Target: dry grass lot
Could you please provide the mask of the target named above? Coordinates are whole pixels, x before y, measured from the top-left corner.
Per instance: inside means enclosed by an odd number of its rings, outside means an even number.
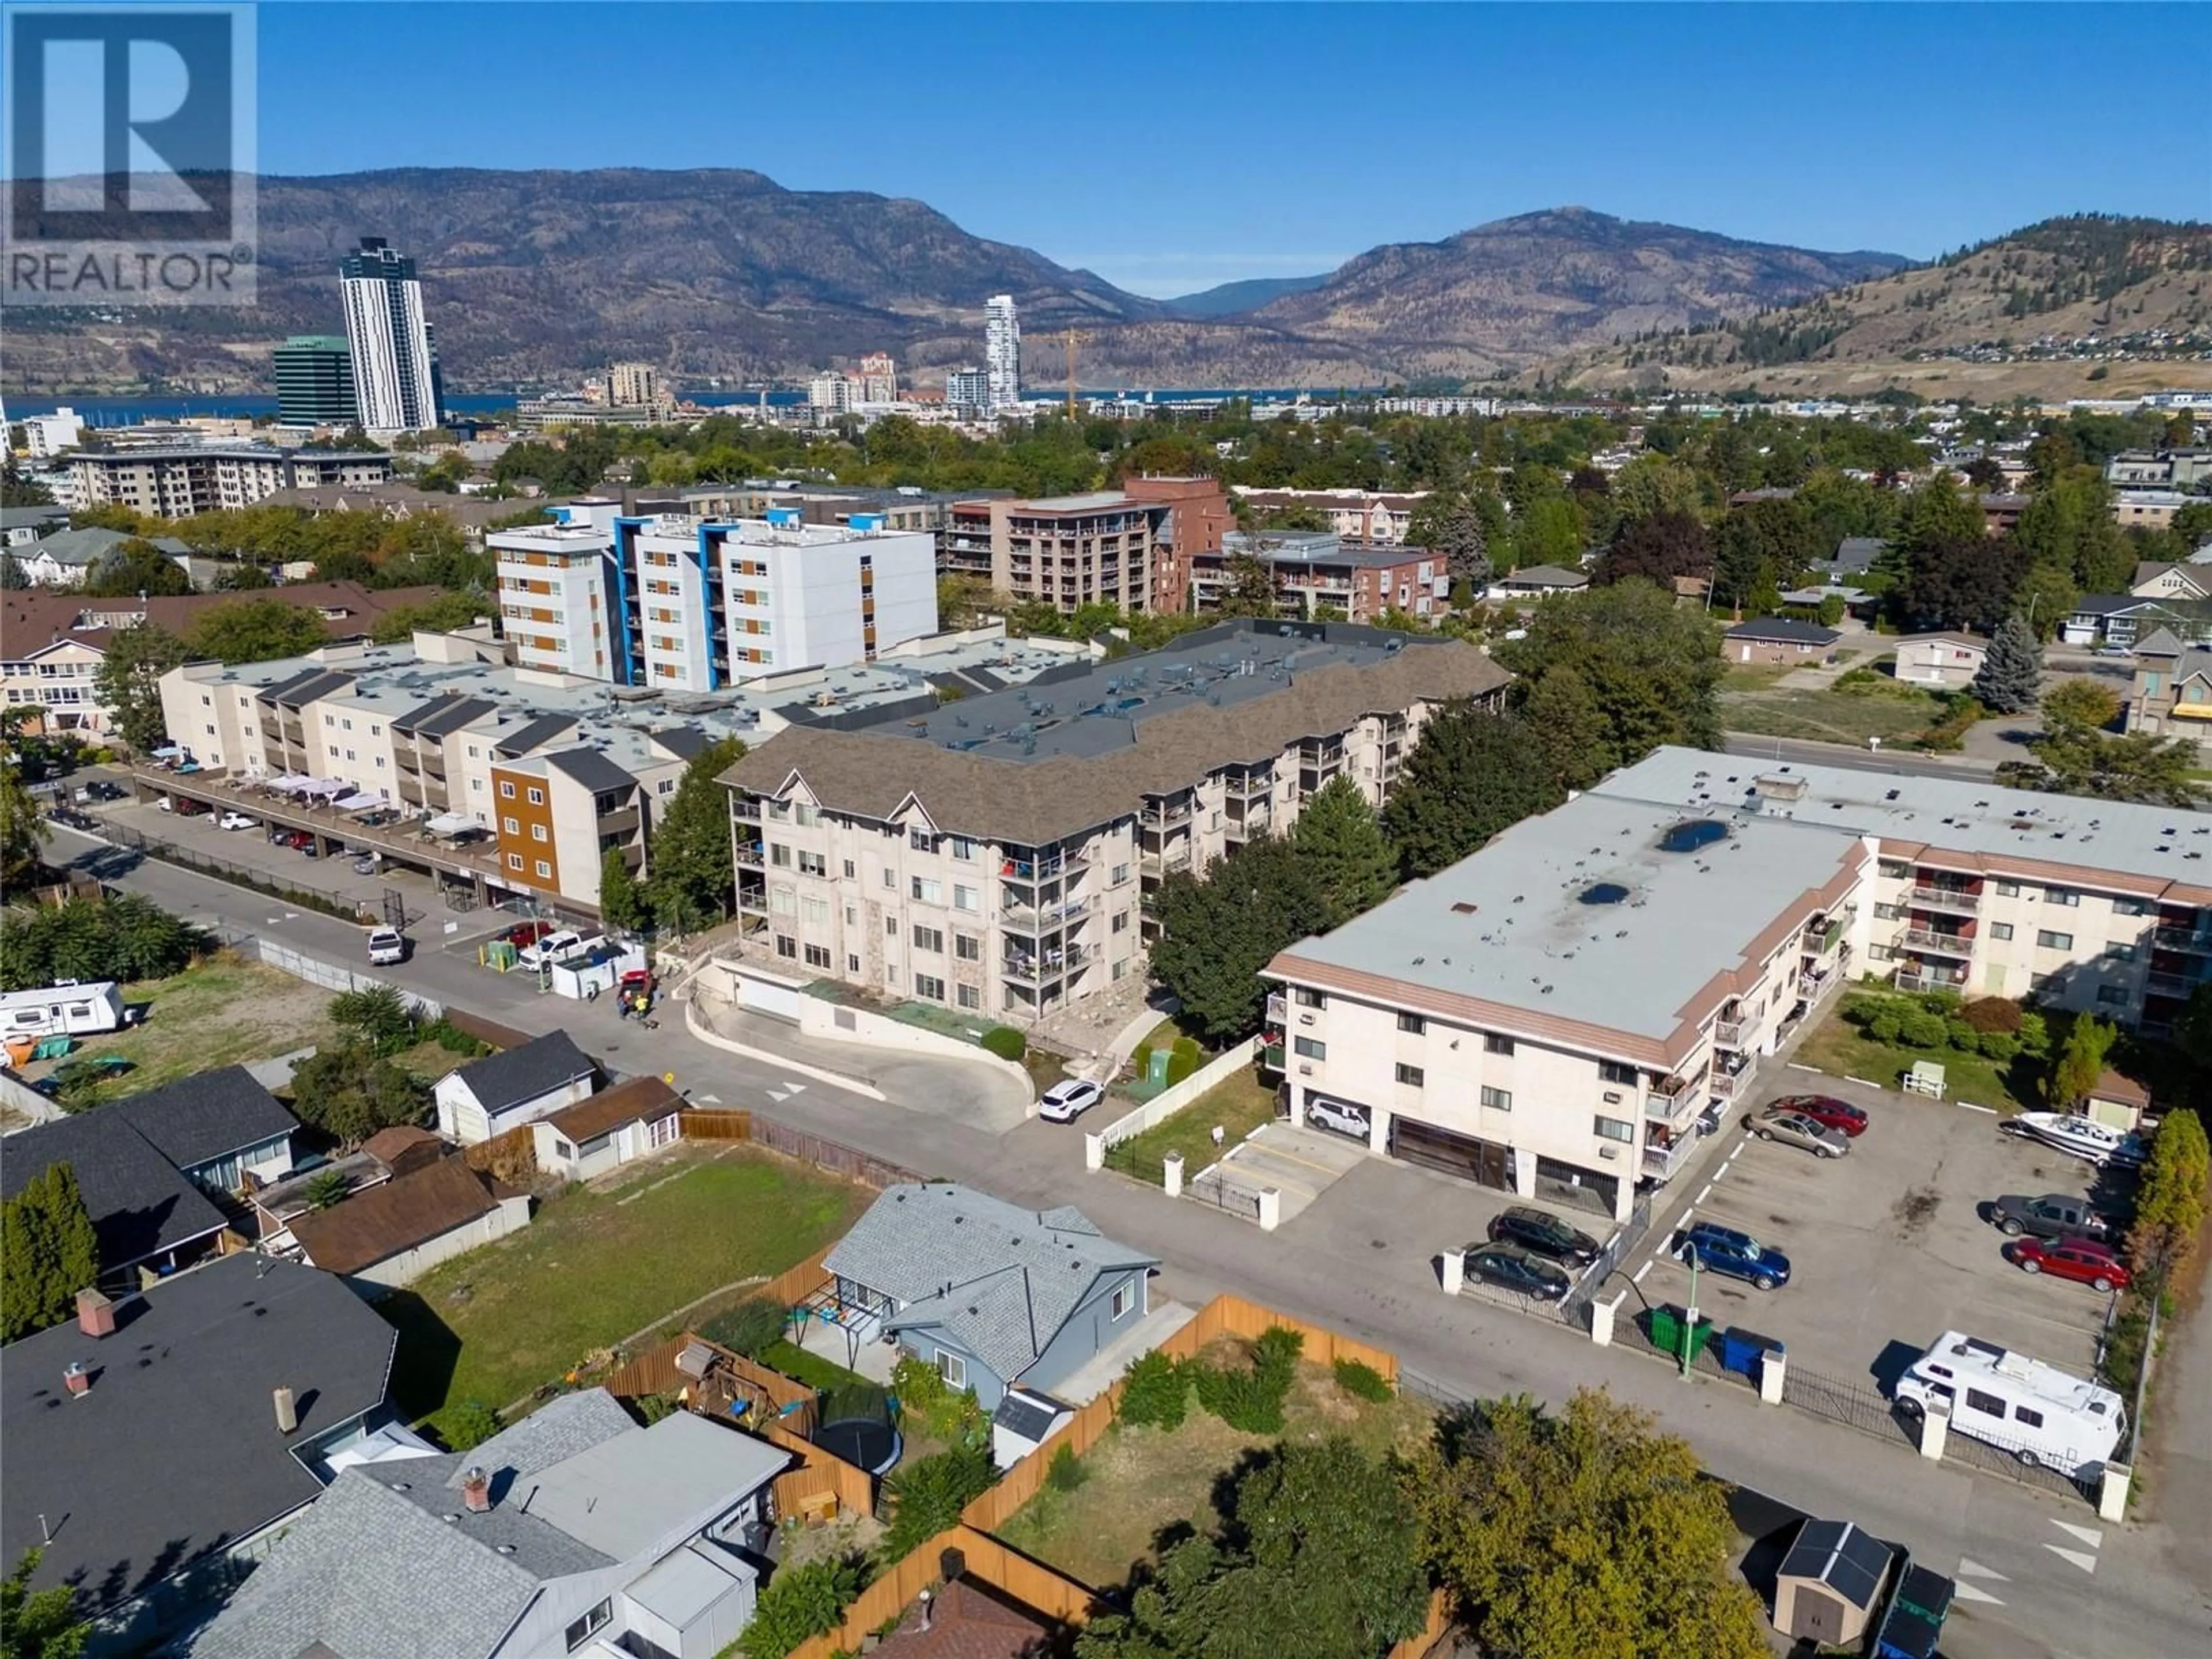
[[[1914,688],[1886,683],[1877,690],[1854,688],[1745,690],[1724,690],[1720,699],[1722,727],[1734,732],[1863,745],[1869,738],[1880,738],[1887,744],[1901,744],[1917,737],[1942,717],[1942,706],[1935,696]]]
[[[1371,1455],[1418,1445],[1430,1431],[1433,1414],[1422,1401],[1398,1395],[1383,1403],[1363,1401],[1340,1390],[1329,1370],[1304,1363],[1285,1403],[1284,1433],[1278,1437],[1243,1433],[1193,1404],[1182,1425],[1170,1431],[1152,1426],[1115,1426],[1080,1459],[1088,1477],[1072,1492],[1046,1486],[1000,1530],[1003,1540],[1094,1587],[1124,1583],[1136,1565],[1155,1560],[1162,1541],[1171,1542],[1189,1528],[1210,1532],[1221,1520],[1213,1506],[1217,1483],[1247,1454],[1283,1442],[1316,1441],[1341,1433]],[[1241,1339],[1222,1338],[1200,1356],[1209,1363],[1235,1363],[1249,1351]]]
[[[1147,1161],[1161,1159],[1172,1152],[1183,1155],[1187,1174],[1194,1175],[1218,1160],[1210,1133],[1217,1125],[1224,1128],[1224,1148],[1231,1147],[1277,1115],[1275,1089],[1261,1082],[1256,1071],[1240,1072],[1167,1119],[1126,1143],[1136,1157]]]
[[[325,1013],[331,994],[268,967],[222,952],[169,979],[130,984],[123,988],[126,1004],[148,1006],[142,1023],[125,1031],[81,1039],[76,1055],[120,1055],[134,1062],[134,1069],[105,1086],[103,1097],[136,1092],[224,1066],[255,1061],[310,1045],[329,1045],[336,1036]],[[49,1075],[60,1062],[45,1062],[25,1069],[32,1080]]]

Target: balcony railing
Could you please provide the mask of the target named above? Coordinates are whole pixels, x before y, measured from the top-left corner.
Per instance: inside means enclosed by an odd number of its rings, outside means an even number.
[[[1009,858],[1003,860],[1000,875],[1008,881],[1025,884],[1034,884],[1057,878],[1071,868],[1079,868],[1090,863],[1088,854],[1079,849],[1071,852],[1057,852],[1042,858]]]
[[[1717,1022],[1714,1030],[1715,1042],[1721,1046],[1734,1048],[1741,1048],[1748,1022],[1740,1019],[1723,1019]]]
[[[1644,1103],[1644,1116],[1649,1121],[1677,1124],[1700,1107],[1708,1091],[1703,1079],[1668,1079],[1673,1087],[1663,1086],[1647,1093]]]
[[[1832,921],[1822,927],[1807,931],[1802,948],[1804,954],[1814,957],[1823,957],[1832,951],[1844,937],[1844,928],[1841,921]]]
[[[1278,1041],[1272,1043],[1264,1044],[1261,1051],[1261,1063],[1263,1067],[1279,1073],[1285,1069],[1285,1050],[1283,1042]]]
[[[739,839],[735,842],[734,849],[735,862],[740,868],[764,869],[764,842]]]
[[[2156,948],[2185,951],[2195,954],[2212,955],[2212,931],[2197,931],[2179,927],[2160,927],[2154,930],[2153,941]]]
[[[1971,958],[1976,939],[1972,936],[1920,928],[1907,928],[1899,934],[1896,942],[1899,946],[1914,950],[1930,951],[1950,956]]]
[[[1231,775],[1224,781],[1228,800],[1246,800],[1271,795],[1275,783],[1271,775]]]
[[[1037,933],[1078,923],[1084,918],[1088,908],[1087,900],[1075,899],[1060,904],[1035,907],[1019,903],[1006,905],[1000,913],[1003,927],[1023,933]]]
[[[2191,997],[2200,986],[2207,982],[2204,979],[2153,972],[2147,976],[2146,990],[2152,994],[2187,1000]]]
[[[1748,1090],[1755,1068],[1748,1067],[1734,1075],[1717,1071],[1711,1077],[1709,1086],[1712,1094],[1723,1100],[1732,1100]]]
[[[1898,989],[1914,992],[1944,990],[1964,991],[1967,976],[1964,971],[1930,970],[1900,971],[1893,982]]]
[[[759,802],[750,799],[739,799],[733,802],[732,814],[734,820],[758,824],[762,820],[762,813]]]
[[[1139,821],[1142,827],[1157,830],[1174,827],[1188,823],[1193,816],[1194,807],[1192,802],[1186,799],[1179,802],[1163,805],[1149,804],[1140,811]]]
[[[1643,1176],[1662,1181],[1668,1179],[1686,1163],[1698,1137],[1693,1135],[1677,1139],[1668,1145],[1647,1145],[1644,1150],[1642,1160]]]
[[[1978,915],[1980,898],[1979,893],[1958,889],[1916,885],[1910,890],[1909,903],[1915,908],[1929,908]]]
[[[1192,862],[1192,850],[1187,841],[1161,854],[1144,853],[1139,854],[1139,864],[1141,873],[1151,876],[1161,876],[1189,867]]]
[[[1055,981],[1081,968],[1086,957],[1082,946],[1070,946],[1064,950],[1034,955],[1013,954],[1001,958],[1001,971],[1004,977],[1024,983],[1040,985]]]

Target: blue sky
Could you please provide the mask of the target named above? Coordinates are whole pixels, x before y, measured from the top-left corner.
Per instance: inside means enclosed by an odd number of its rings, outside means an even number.
[[[1431,240],[1496,217],[1563,204],[1819,249],[1882,248],[1919,258],[2065,210],[2212,217],[2212,168],[2200,124],[2212,9],[2196,6],[1109,4],[948,5],[372,4],[280,0],[260,7],[260,160],[266,173],[327,173],[396,166],[751,167],[792,188],[871,191],[923,199],[973,233],[1027,246],[1142,292],[1168,295],[1236,278],[1317,272],[1378,242]]]

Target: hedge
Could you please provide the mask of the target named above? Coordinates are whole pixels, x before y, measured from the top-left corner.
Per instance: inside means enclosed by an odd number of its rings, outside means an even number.
[[[980,1040],[980,1046],[993,1055],[1019,1064],[1026,1054],[1026,1040],[1023,1033],[1015,1028],[1001,1025],[987,1030]]]

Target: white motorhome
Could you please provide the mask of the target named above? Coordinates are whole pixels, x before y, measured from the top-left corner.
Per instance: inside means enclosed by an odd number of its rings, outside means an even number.
[[[46,988],[0,994],[0,1037],[41,1037],[57,1035],[100,1034],[117,1030],[125,1024],[125,1006],[116,981],[81,982],[64,981]]]
[[[1940,1401],[1948,1413],[1950,1430],[1990,1443],[2013,1454],[2023,1465],[2051,1467],[2075,1476],[2094,1475],[2113,1455],[2127,1429],[2126,1413],[2118,1393],[2039,1360],[1959,1332],[1947,1332],[1907,1369],[1895,1388],[1896,1401],[1914,1419]]]

